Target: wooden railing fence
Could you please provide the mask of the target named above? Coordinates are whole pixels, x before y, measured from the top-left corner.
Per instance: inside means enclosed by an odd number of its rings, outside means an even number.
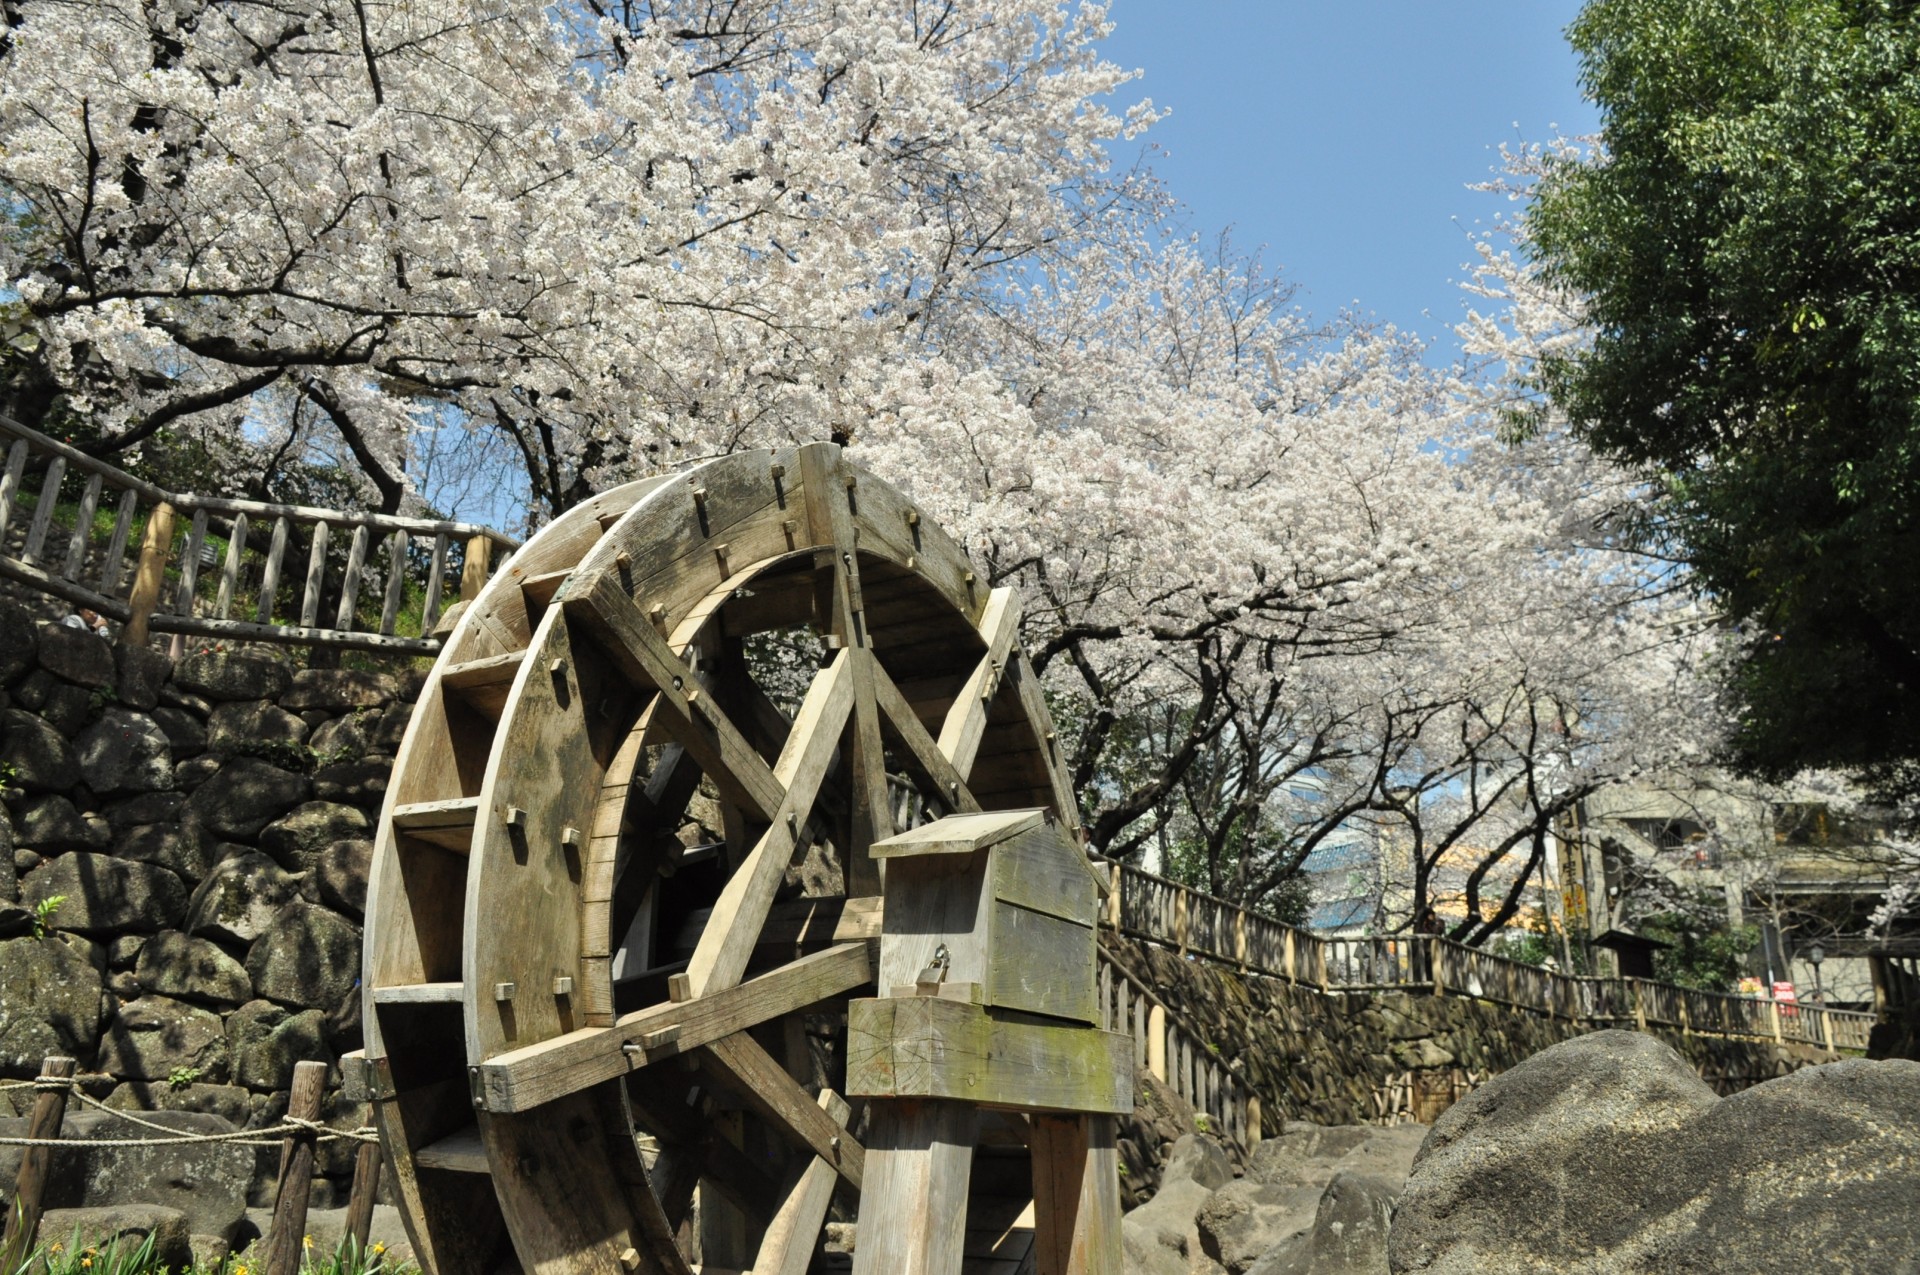
[[[1877,1015],[1810,1004],[1710,992],[1640,979],[1570,976],[1437,937],[1324,938],[1250,912],[1230,902],[1125,864],[1102,860],[1110,885],[1104,923],[1117,933],[1162,945],[1180,954],[1326,991],[1402,990],[1466,996],[1590,1026],[1670,1027],[1688,1033],[1811,1045],[1832,1052],[1864,1050]],[[1920,961],[1916,961],[1902,987],[1920,998]]]
[[[1260,1141],[1261,1104],[1223,1059],[1218,1043],[1210,1040],[1103,949],[1099,963],[1098,993],[1104,1028],[1132,1036],[1136,1063],[1167,1084],[1206,1121],[1207,1131],[1245,1152]]]
[[[8,418],[0,417],[0,575],[98,613],[122,626],[121,641],[144,645],[150,632],[261,642],[429,654],[440,646],[431,634],[450,592],[471,598],[487,580],[497,555],[518,547],[511,537],[471,524],[171,493]]]

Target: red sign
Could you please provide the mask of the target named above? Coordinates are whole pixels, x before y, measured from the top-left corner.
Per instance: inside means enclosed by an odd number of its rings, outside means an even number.
[[[1790,1017],[1797,1016],[1797,1002],[1795,986],[1791,981],[1779,981],[1772,984],[1773,999],[1778,1003],[1781,1015]]]

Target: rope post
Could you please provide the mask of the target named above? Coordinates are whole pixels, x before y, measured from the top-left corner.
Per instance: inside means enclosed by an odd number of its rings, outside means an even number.
[[[274,1209],[267,1234],[261,1268],[266,1275],[299,1275],[315,1157],[315,1132],[309,1128],[292,1132],[283,1143]],[[317,1122],[328,1067],[322,1062],[304,1061],[296,1065],[289,1098],[288,1120]]]
[[[31,1248],[42,1213],[42,1199],[51,1168],[53,1147],[31,1146],[24,1148],[4,1245],[0,1247],[0,1270],[12,1271],[18,1268]],[[37,1086],[37,1094],[26,1133],[30,1139],[58,1139],[76,1066],[75,1058],[55,1055],[44,1058]]]
[[[490,576],[492,549],[492,541],[486,535],[478,535],[467,539],[461,579],[460,597],[464,601],[472,601],[484,588]]]
[[[370,1236],[371,1218],[380,1177],[382,1148],[378,1141],[362,1142],[358,1149],[345,1222],[346,1231],[353,1238],[355,1254],[365,1254]],[[367,1121],[371,1123],[371,1107]]]
[[[130,647],[144,647],[147,641],[150,617],[157,607],[164,583],[166,561],[171,549],[175,512],[171,504],[161,501],[151,510],[146,524],[129,600],[130,617],[121,634],[121,644]]]

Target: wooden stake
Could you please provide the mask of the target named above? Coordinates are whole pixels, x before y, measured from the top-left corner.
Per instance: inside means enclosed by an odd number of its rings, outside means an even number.
[[[353,1238],[356,1254],[365,1254],[370,1236],[371,1217],[378,1189],[382,1160],[381,1145],[377,1142],[366,1142],[359,1145],[345,1223],[346,1232]]]
[[[53,1147],[27,1147],[21,1161],[4,1247],[0,1247],[0,1270],[12,1271],[18,1268],[31,1246],[42,1212],[42,1198],[50,1171]],[[75,1058],[50,1055],[44,1059],[40,1078],[51,1083],[37,1093],[26,1136],[33,1139],[57,1139],[60,1135],[70,1084],[54,1085],[51,1081],[69,1082],[76,1069]]]
[[[311,1130],[300,1130],[284,1139],[273,1214],[265,1240],[261,1266],[266,1275],[299,1275],[315,1157],[315,1137]],[[318,1120],[327,1071],[325,1063],[304,1060],[296,1065],[289,1098],[288,1116],[298,1120]]]
[[[147,642],[150,618],[156,608],[164,582],[165,564],[171,548],[175,510],[169,503],[161,502],[152,509],[146,524],[129,601],[130,617],[121,634],[121,644],[132,647],[143,647]]]
[[[486,536],[474,536],[467,540],[461,580],[460,596],[463,601],[471,601],[479,595],[490,577],[492,544]]]

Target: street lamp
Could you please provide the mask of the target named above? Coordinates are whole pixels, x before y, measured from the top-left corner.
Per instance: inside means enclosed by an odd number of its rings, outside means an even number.
[[[1825,956],[1823,948],[1816,943],[1808,950],[1807,959],[1812,967],[1815,985],[1814,994],[1815,1003],[1824,1007],[1824,997],[1821,980],[1820,968]]]

